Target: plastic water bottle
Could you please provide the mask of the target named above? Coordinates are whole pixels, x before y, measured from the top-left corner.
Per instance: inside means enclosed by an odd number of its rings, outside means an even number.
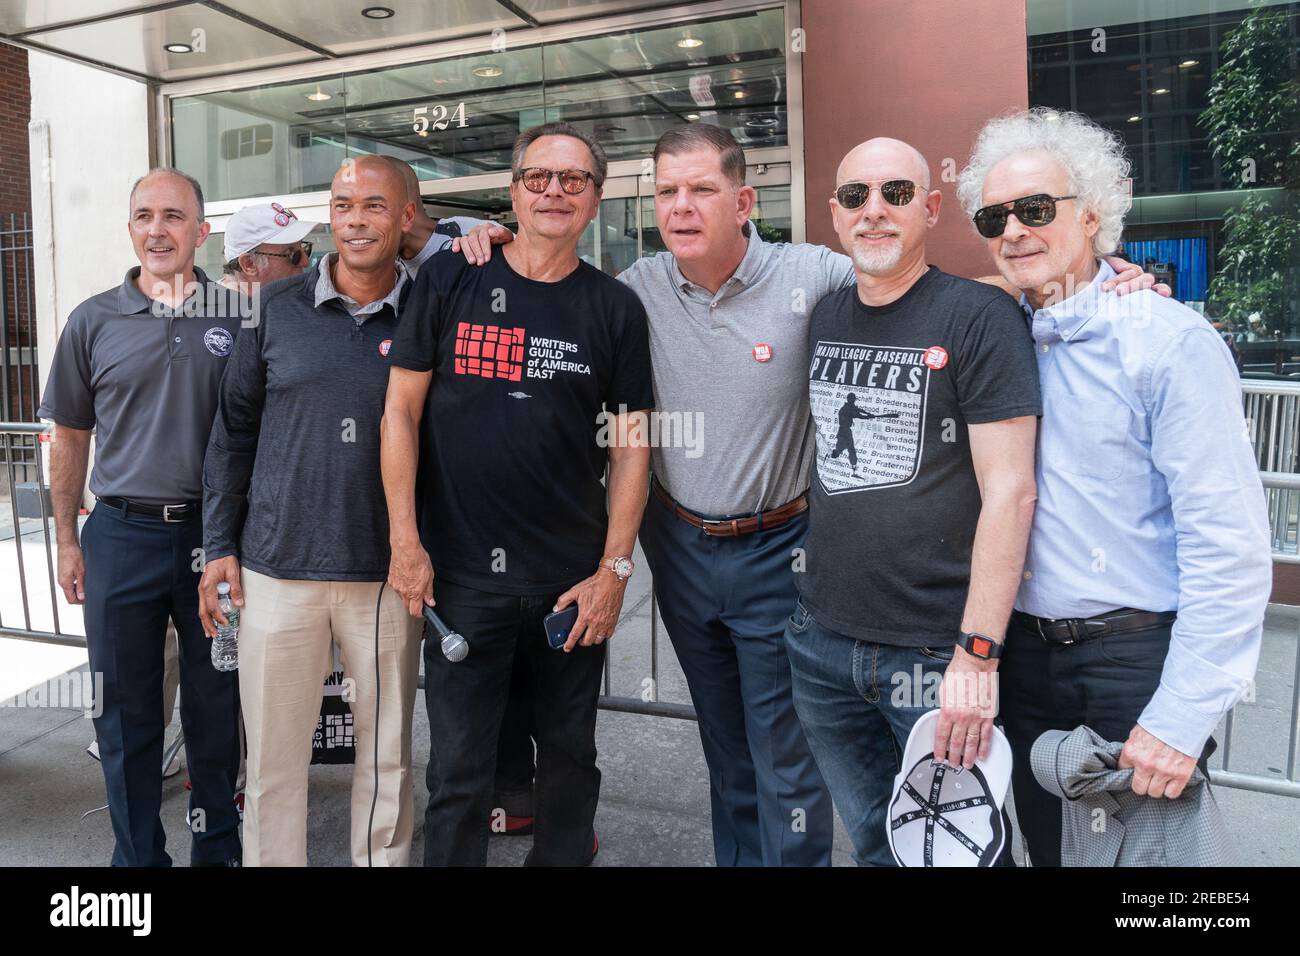
[[[211,659],[215,669],[224,672],[235,671],[238,667],[238,655],[237,638],[240,614],[231,597],[229,583],[224,581],[217,584],[218,600],[218,607],[229,623],[225,625],[217,624],[217,637],[211,641]]]

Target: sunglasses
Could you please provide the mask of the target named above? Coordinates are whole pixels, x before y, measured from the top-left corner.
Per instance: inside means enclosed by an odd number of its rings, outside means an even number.
[[[986,240],[1002,236],[1006,226],[1008,215],[1013,213],[1022,224],[1029,227],[1042,227],[1051,223],[1056,215],[1056,202],[1077,199],[1077,195],[1054,197],[1047,194],[1036,194],[1004,203],[987,206],[978,210],[972,218],[978,231]]]
[[[585,170],[577,169],[551,170],[541,167],[529,167],[519,170],[514,176],[514,180],[521,182],[528,191],[535,193],[543,193],[548,187],[553,177],[557,177],[562,191],[569,195],[577,195],[585,191],[588,180],[595,181],[595,175]]]
[[[891,180],[881,183],[878,188],[884,200],[893,206],[907,206],[916,195],[916,183],[906,180]],[[872,187],[869,183],[849,182],[837,187],[834,197],[840,206],[846,209],[858,209],[868,201]]]
[[[310,260],[312,248],[312,243],[308,242],[301,242],[299,248],[283,253],[261,252],[259,254],[273,257],[288,258],[291,264],[296,267],[304,260]]]

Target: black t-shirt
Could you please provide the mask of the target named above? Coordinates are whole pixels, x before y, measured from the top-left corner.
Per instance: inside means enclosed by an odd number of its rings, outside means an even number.
[[[594,573],[603,554],[607,523],[601,414],[653,408],[646,312],[633,291],[585,262],[559,282],[539,282],[517,275],[499,251],[481,268],[446,249],[430,259],[419,272],[389,356],[393,365],[433,373],[423,417],[417,496],[421,538],[439,578],[495,593],[544,594],[562,591]]]
[[[894,645],[923,646],[951,643],[958,634],[968,590],[972,545],[982,503],[969,449],[968,425],[1042,414],[1036,360],[1024,316],[1011,298],[992,286],[948,275],[933,267],[899,299],[881,308],[862,305],[855,285],[826,295],[811,316],[810,403],[816,429],[817,461],[811,487],[805,573],[796,574],[803,602],[823,626],[851,637]]]

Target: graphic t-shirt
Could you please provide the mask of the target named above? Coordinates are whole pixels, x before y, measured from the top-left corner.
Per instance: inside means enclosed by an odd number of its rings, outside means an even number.
[[[392,365],[433,373],[423,416],[417,496],[421,538],[439,578],[494,593],[545,594],[564,590],[594,573],[602,556],[607,525],[604,477],[608,441],[618,433],[601,418],[602,407],[613,413],[653,408],[646,314],[634,292],[584,261],[560,282],[539,282],[517,275],[500,252],[481,268],[468,264],[462,255],[440,251],[420,271],[389,354]]]
[[[829,294],[815,308],[811,319],[809,384],[817,454],[810,494],[810,526],[805,545],[806,571],[796,575],[804,604],[824,627],[855,638],[896,645],[923,646],[952,643],[959,631],[968,588],[972,545],[982,503],[970,453],[968,425],[1042,414],[1036,362],[1024,316],[1011,298],[993,286],[955,277],[933,267],[900,298],[884,307],[863,306],[855,285]]]

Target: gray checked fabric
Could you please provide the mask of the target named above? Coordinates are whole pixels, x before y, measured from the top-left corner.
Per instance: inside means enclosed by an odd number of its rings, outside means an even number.
[[[1119,770],[1118,763],[1123,744],[1104,740],[1087,726],[1079,726],[1072,731],[1054,730],[1043,733],[1033,744],[1030,763],[1039,785],[1063,799],[1061,861],[1064,866],[1222,866],[1235,863],[1224,822],[1203,772],[1195,769],[1182,795],[1174,800],[1136,795],[1131,789],[1132,769]]]

